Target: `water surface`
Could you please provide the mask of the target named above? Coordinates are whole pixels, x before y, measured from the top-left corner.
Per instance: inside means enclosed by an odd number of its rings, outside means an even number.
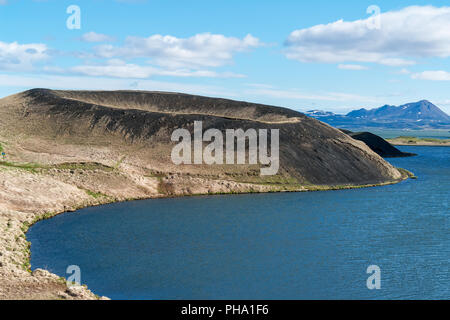
[[[450,191],[450,147],[401,147],[401,151],[418,153],[419,157],[388,159],[394,164],[414,172],[420,178],[389,186],[351,190],[303,193],[261,194],[146,200],[88,208],[40,222],[31,228],[27,236],[32,243],[31,268],[45,268],[61,276],[68,276],[65,272],[68,265],[80,265],[82,279],[95,293],[115,299],[413,299],[450,298],[450,216],[448,203]],[[378,265],[381,269],[381,290],[368,290],[366,286],[366,270],[369,265]]]

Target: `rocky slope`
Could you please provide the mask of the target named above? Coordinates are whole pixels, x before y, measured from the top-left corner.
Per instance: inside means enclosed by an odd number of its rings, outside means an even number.
[[[394,183],[406,177],[362,143],[323,123],[291,110],[243,102],[172,93],[123,91],[113,92],[55,91],[44,89],[35,89],[0,99],[0,146],[6,154],[0,166],[0,298],[27,299],[92,299],[97,298],[84,287],[68,288],[60,278],[41,270],[30,273],[29,268],[29,245],[25,237],[26,230],[32,223],[59,213],[87,206],[123,200],[185,195],[243,192],[295,191],[334,189]],[[264,177],[259,175],[260,165],[173,165],[169,154],[175,144],[169,140],[174,129],[183,127],[193,132],[193,122],[203,120],[203,131],[209,128],[226,129],[280,129],[280,169],[277,175]]]

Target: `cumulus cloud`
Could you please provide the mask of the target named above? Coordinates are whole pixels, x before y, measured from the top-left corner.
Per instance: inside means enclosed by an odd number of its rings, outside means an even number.
[[[439,81],[450,81],[450,72],[440,70],[438,71],[426,71],[419,73],[415,73],[410,76],[414,79],[422,80]]]
[[[323,101],[346,102],[362,101],[371,102],[375,102],[380,101],[373,97],[360,96],[360,95],[348,93],[337,92],[315,93],[303,92],[299,90],[291,89],[264,88],[257,88],[255,89],[247,89],[244,93],[248,94],[264,96],[274,98],[286,99],[301,100],[316,100]]]
[[[151,80],[130,81],[129,79],[110,78],[102,77],[72,76],[58,75],[28,75],[6,74],[0,74],[0,86],[27,89],[39,87],[59,89],[82,90],[122,90],[131,86],[133,89],[178,92],[214,96],[230,97],[231,98],[236,96],[236,92],[231,92],[221,87],[210,85],[181,82],[176,82],[172,81],[168,82]]]
[[[450,56],[450,7],[412,6],[400,10],[387,12],[380,15],[381,28],[373,28],[373,18],[348,22],[341,20],[325,25],[321,24],[309,28],[293,31],[285,42],[286,48],[285,53],[287,58],[304,62],[342,63],[349,62],[370,62],[390,66],[401,67],[415,64],[415,59],[420,58],[436,57],[445,58]]]
[[[154,35],[146,38],[131,36],[127,37],[123,46],[103,45],[97,46],[95,49],[97,56],[104,58],[148,58],[160,66],[171,68],[216,67],[231,63],[234,53],[246,51],[262,45],[259,39],[249,34],[242,39],[232,37],[228,37],[219,34],[203,33],[187,38],[179,38],[171,36]]]
[[[47,49],[46,44],[20,44],[16,42],[8,43],[0,41],[0,69],[10,71],[19,71],[28,70],[32,69],[34,63],[48,58]]]
[[[121,78],[145,79],[155,75],[181,77],[211,77],[234,78],[240,78],[245,76],[228,72],[220,73],[208,70],[175,69],[167,70],[150,66],[143,66],[126,62],[119,59],[110,59],[106,64],[96,65],[83,65],[72,67],[69,71],[76,73],[91,76],[103,76]]]
[[[353,70],[357,71],[362,70],[367,70],[368,68],[364,66],[360,65],[350,64],[339,64],[338,67],[339,69],[346,70]]]
[[[71,70],[73,72],[90,76],[105,76],[121,78],[147,78],[157,73],[157,69],[149,66],[144,67],[134,64],[130,64],[118,59],[110,59],[106,64],[102,65],[83,65],[72,67]]]
[[[115,38],[107,35],[94,32],[90,32],[86,33],[81,36],[81,40],[85,42],[111,42],[115,40]]]
[[[154,76],[189,77],[230,78],[242,78],[246,75],[230,72],[217,71],[212,69],[232,62],[234,54],[248,50],[263,45],[258,39],[248,34],[243,38],[227,37],[215,34],[206,33],[187,38],[178,38],[170,36],[153,35],[147,38],[128,37],[122,46],[115,46],[111,44],[100,44],[94,47],[94,52],[71,52],[74,56],[85,61],[86,63],[69,67],[59,67],[54,65],[42,66],[40,70],[46,73],[60,74],[65,72],[88,76],[139,79],[145,79]],[[63,56],[69,53],[50,49],[44,44],[32,44],[6,43],[0,41],[0,70],[13,71],[31,71],[37,62],[55,56]],[[79,40],[87,42],[104,42],[116,40],[108,35],[97,33],[92,31],[82,35]]]

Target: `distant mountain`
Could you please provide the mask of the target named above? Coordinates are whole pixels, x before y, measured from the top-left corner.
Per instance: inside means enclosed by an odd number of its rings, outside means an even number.
[[[423,100],[418,102],[397,106],[385,105],[379,108],[369,110],[365,109],[354,110],[346,115],[338,115],[330,112],[315,110],[304,113],[309,116],[320,120],[336,127],[350,128],[371,127],[397,129],[419,129],[423,128],[438,129],[450,129],[450,117],[446,113],[427,100]]]
[[[372,120],[390,120],[394,119],[401,120],[427,120],[446,121],[450,121],[450,117],[446,113],[430,102],[426,100],[423,100],[418,102],[406,104],[398,107],[394,106],[386,105],[379,108],[370,110],[362,109],[351,112],[347,114],[348,117],[369,119]]]
[[[336,115],[332,112],[325,111],[319,110],[311,110],[304,113],[307,115],[313,117],[322,117],[332,116]]]

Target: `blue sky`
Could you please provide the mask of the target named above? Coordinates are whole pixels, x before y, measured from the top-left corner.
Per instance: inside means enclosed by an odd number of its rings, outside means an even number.
[[[151,90],[174,91],[251,101],[289,107],[301,111],[321,109],[342,113],[361,107],[371,108],[387,104],[397,105],[423,99],[430,100],[450,114],[450,7],[443,1],[324,1],[279,1],[193,0],[189,1],[157,0],[0,0],[0,97],[35,87],[47,87],[57,89]],[[66,20],[73,15],[66,12],[70,4],[80,7],[80,29],[68,29]],[[373,10],[367,14],[367,9],[374,4]]]

